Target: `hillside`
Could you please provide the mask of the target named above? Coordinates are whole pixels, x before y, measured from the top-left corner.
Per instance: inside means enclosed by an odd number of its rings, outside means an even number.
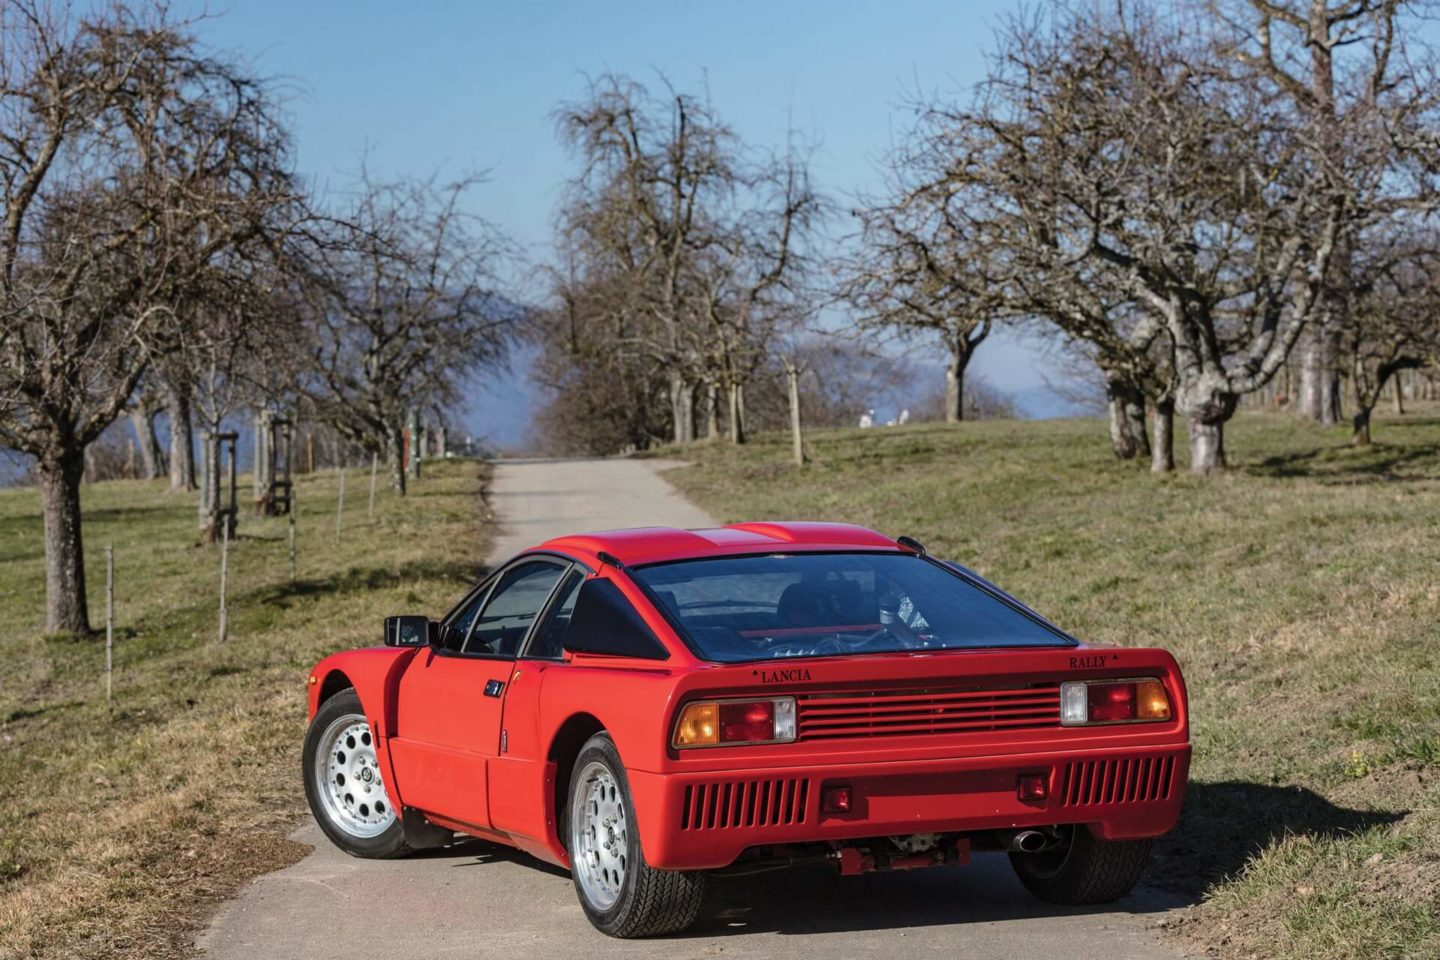
[[[1101,421],[992,422],[814,433],[808,438],[814,462],[798,472],[788,462],[788,436],[763,436],[741,449],[719,446],[666,451],[696,464],[667,475],[721,521],[762,518],[846,520],[918,538],[934,553],[975,567],[1083,638],[1097,642],[1168,647],[1183,662],[1192,698],[1195,756],[1191,790],[1180,829],[1161,845],[1151,879],[1193,903],[1175,934],[1225,957],[1386,958],[1440,956],[1440,588],[1440,422],[1433,410],[1378,424],[1374,448],[1350,450],[1344,430],[1299,426],[1286,416],[1242,415],[1226,437],[1234,470],[1208,482],[1182,474],[1160,478],[1111,458]]]
[[[42,637],[44,590],[38,495],[34,489],[0,490],[0,742],[0,958],[133,956],[159,958],[191,955],[190,934],[218,902],[250,877],[297,859],[305,849],[281,837],[306,806],[298,773],[307,669],[328,651],[379,642],[380,619],[387,614],[445,609],[473,580],[490,542],[481,492],[489,469],[474,462],[432,466],[403,502],[381,490],[373,522],[367,519],[368,470],[350,472],[343,528],[336,534],[337,481],[333,474],[299,479],[297,579],[290,583],[285,519],[242,517],[229,560],[229,641],[216,643],[219,548],[197,547],[195,497],[169,495],[163,482],[117,481],[84,487],[87,583],[93,623],[104,628],[104,544],[116,547],[116,628],[113,713],[105,708],[103,636],[76,641]]]

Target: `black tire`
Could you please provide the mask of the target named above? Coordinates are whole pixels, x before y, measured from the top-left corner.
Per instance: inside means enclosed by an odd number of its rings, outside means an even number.
[[[679,932],[693,924],[701,912],[706,875],[699,871],[660,870],[650,867],[643,857],[634,811],[633,801],[623,763],[610,736],[602,732],[591,737],[582,748],[573,767],[563,821],[567,845],[573,860],[582,847],[576,834],[575,808],[584,805],[589,783],[582,774],[594,764],[600,764],[612,777],[622,797],[625,822],[626,868],[614,903],[604,908],[594,905],[582,883],[580,871],[572,861],[572,877],[581,906],[592,925],[605,934],[618,938],[638,938]]]
[[[1126,895],[1135,887],[1148,862],[1151,846],[1151,840],[1107,841],[1096,838],[1087,827],[1077,826],[1071,829],[1070,841],[1053,850],[1037,853],[1010,852],[1011,863],[1022,884],[1037,898],[1053,904],[1074,905],[1110,903]]]
[[[346,829],[345,824],[336,820],[319,795],[320,770],[324,769],[325,758],[319,756],[325,731],[338,721],[347,718],[365,718],[360,701],[353,689],[347,689],[329,698],[320,705],[307,731],[302,754],[302,775],[308,803],[317,823],[335,846],[351,856],[373,859],[400,858],[412,851],[406,843],[403,823],[396,809],[394,819],[383,832],[373,836],[359,836]]]

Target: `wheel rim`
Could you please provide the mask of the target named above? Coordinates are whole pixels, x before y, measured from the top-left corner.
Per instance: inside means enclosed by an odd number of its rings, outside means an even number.
[[[367,838],[378,836],[395,822],[395,812],[385,791],[369,726],[364,716],[352,714],[337,718],[325,730],[320,739],[317,761],[314,765],[317,793],[330,823],[352,837]]]
[[[600,911],[608,910],[619,898],[628,869],[628,819],[622,792],[612,771],[603,762],[593,761],[582,770],[573,797],[571,809],[572,865],[582,891],[592,907]]]

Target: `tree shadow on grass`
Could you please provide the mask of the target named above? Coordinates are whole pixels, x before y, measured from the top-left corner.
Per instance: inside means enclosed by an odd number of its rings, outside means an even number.
[[[1440,479],[1440,443],[1393,445],[1378,443],[1363,449],[1339,446],[1329,446],[1268,457],[1243,469],[1252,476],[1274,479],[1304,478],[1327,484],[1352,485],[1383,482],[1416,481]]]
[[[282,604],[293,599],[384,589],[423,580],[437,580],[469,585],[478,582],[487,571],[485,567],[456,561],[418,560],[395,567],[353,567],[326,578],[304,578],[291,582],[265,585],[235,597],[232,603],[249,602]],[[283,567],[283,563],[277,563],[277,568]]]
[[[1293,786],[1275,786],[1235,781],[1190,784],[1178,827],[1157,842],[1147,880],[1154,887],[1180,895],[1188,902],[1198,902],[1212,887],[1240,875],[1252,858],[1289,836],[1331,840],[1397,822],[1406,815],[1406,811],[1363,811],[1338,807],[1309,789]]]

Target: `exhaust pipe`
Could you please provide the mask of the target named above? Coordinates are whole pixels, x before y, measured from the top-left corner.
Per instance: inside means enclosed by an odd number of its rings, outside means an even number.
[[[1028,829],[1011,832],[1002,832],[1000,836],[1001,844],[1004,849],[1011,852],[1034,853],[1041,852],[1053,844],[1051,838],[1038,830]]]

